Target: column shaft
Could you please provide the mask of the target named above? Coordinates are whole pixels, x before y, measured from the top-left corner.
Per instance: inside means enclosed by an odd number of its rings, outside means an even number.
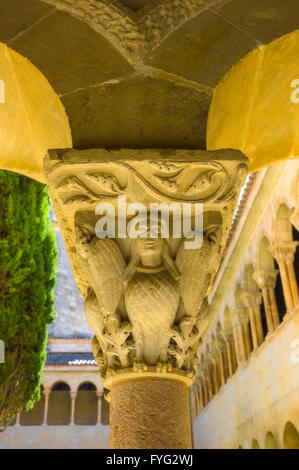
[[[117,449],[188,449],[192,448],[188,391],[187,387],[183,382],[164,379],[136,379],[112,385],[110,399],[110,448]]]

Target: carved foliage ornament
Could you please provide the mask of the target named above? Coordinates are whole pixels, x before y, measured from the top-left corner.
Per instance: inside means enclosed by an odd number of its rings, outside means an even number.
[[[85,312],[88,323],[94,332],[93,351],[105,380],[125,371],[148,373],[173,373],[191,376],[197,360],[196,355],[202,336],[210,321],[208,304],[206,298],[221,257],[229,226],[237,201],[240,188],[246,176],[246,159],[238,152],[173,151],[170,156],[163,158],[163,151],[153,150],[142,151],[132,150],[110,151],[108,160],[106,150],[70,151],[59,157],[53,151],[46,164],[45,172],[56,215],[60,223],[72,264],[81,285],[81,291],[85,298]],[[90,217],[99,203],[105,201],[117,205],[116,196],[126,194],[130,201],[141,201],[148,208],[152,202],[177,202],[181,205],[187,201],[204,203],[204,221],[202,246],[195,249],[186,249],[184,239],[146,238],[126,239],[98,238],[95,234],[94,221]],[[164,180],[171,181],[174,186],[165,185]]]

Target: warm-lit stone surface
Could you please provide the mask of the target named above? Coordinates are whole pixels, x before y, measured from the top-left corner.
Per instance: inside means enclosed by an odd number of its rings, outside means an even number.
[[[216,88],[209,113],[207,135],[207,145],[208,149],[225,148],[237,148],[243,151],[249,158],[250,162],[249,169],[253,171],[276,161],[285,159],[298,157],[299,106],[291,100],[291,95],[294,90],[291,86],[292,81],[298,78],[299,74],[298,56],[299,40],[299,31],[295,31],[253,52],[239,62],[223,79]]]
[[[291,315],[285,317],[283,321],[274,332],[266,337],[265,341],[238,370],[195,420],[193,429],[195,447],[203,449],[212,448],[236,448],[240,445],[245,448],[251,448],[253,439],[257,440],[260,448],[266,448],[272,444],[266,441],[267,432],[271,432],[279,448],[283,448],[283,434],[285,424],[290,420],[298,429],[299,421],[299,363],[294,360],[295,350],[291,347],[293,340],[299,337],[298,307]]]
[[[110,447],[118,449],[184,449],[191,448],[191,437],[188,392],[187,386],[183,383],[176,381],[148,379],[144,380],[140,379],[119,383],[112,387],[110,399]]]
[[[109,427],[99,423],[95,426],[33,426],[9,427],[1,436],[0,445],[0,449],[88,449],[108,449],[108,441]]]
[[[0,139],[1,143],[0,150],[0,168],[5,168],[16,171],[41,180],[42,164],[43,158],[49,148],[63,148],[72,146],[69,124],[63,107],[58,97],[45,78],[29,61],[0,42],[0,61],[1,79],[5,85],[4,96],[4,103],[1,103],[0,122]]]

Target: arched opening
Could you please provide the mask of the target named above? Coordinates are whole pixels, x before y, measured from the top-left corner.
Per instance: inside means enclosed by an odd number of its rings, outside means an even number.
[[[36,402],[33,408],[27,412],[25,412],[21,413],[20,418],[20,424],[24,426],[32,426],[39,425],[43,424],[44,413],[45,399],[43,390],[43,386],[41,386],[41,392],[40,401]]]
[[[280,274],[278,273],[277,277],[274,291],[277,305],[278,313],[280,321],[282,320],[286,313],[286,307],[283,289]],[[275,269],[279,270],[279,267],[275,259],[274,263]]]
[[[271,432],[267,432],[265,440],[265,449],[278,449],[278,446],[273,434]]]
[[[288,421],[285,426],[283,436],[283,443],[284,449],[299,449],[299,434],[295,426],[289,421]]]
[[[49,398],[48,413],[47,424],[52,425],[69,425],[71,417],[71,402],[70,389],[69,385],[64,382],[56,382],[51,389]]]
[[[75,404],[75,408],[74,421],[76,425],[96,425],[98,417],[98,399],[95,385],[90,382],[83,382],[78,388]]]

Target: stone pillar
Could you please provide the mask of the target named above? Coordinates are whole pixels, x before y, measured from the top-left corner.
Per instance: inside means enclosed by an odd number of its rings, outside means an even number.
[[[21,413],[19,411],[16,415],[16,419],[15,426],[20,427],[20,417]]]
[[[98,404],[97,417],[97,423],[101,423],[102,417],[102,406],[103,392],[101,391],[97,391]]]
[[[211,373],[212,377],[213,389],[214,394],[217,394],[220,388],[220,384],[219,379],[220,376],[219,371],[219,363],[217,351],[215,350],[216,351],[212,351],[209,353],[209,357],[211,365]]]
[[[116,449],[191,449],[191,427],[189,409],[188,390],[187,385],[180,381],[163,379],[135,379],[114,384],[111,389],[110,402],[110,447]]]
[[[43,426],[47,426],[48,409],[49,401],[50,389],[46,388],[45,387],[43,391],[44,397],[44,407],[43,422]]]
[[[237,359],[238,365],[239,365],[246,361],[249,356],[248,353],[248,327],[247,329],[248,322],[247,317],[248,319],[248,314],[247,309],[243,308],[235,308],[232,313],[232,319],[234,336],[234,340],[236,348]]]
[[[255,349],[262,343],[264,339],[260,308],[261,303],[262,299],[262,295],[260,291],[254,292],[244,292],[242,295],[242,300],[244,304],[248,310],[251,330],[253,345],[253,349]]]
[[[189,404],[187,398],[187,387],[192,385],[201,339],[210,322],[209,309],[206,293],[219,264],[221,253],[236,205],[240,188],[246,176],[246,160],[240,152],[225,150],[212,152],[184,150],[161,151],[157,149],[123,149],[117,150],[94,149],[85,151],[71,150],[59,152],[50,151],[43,168],[57,219],[64,237],[75,277],[82,295],[85,299],[84,310],[89,325],[94,332],[93,352],[100,369],[105,388],[111,390],[111,446],[123,448],[142,446],[149,448],[190,446]],[[182,223],[178,228],[168,222],[169,233],[165,235],[165,217],[161,218],[161,203],[167,201],[168,210],[175,211],[173,220],[181,222],[188,202],[190,213],[190,225],[195,226],[196,202],[202,202],[210,215],[203,228],[203,244],[185,240]],[[207,401],[212,399],[213,390],[209,363],[206,378]],[[160,213],[159,223],[156,216],[152,227],[152,210],[153,204]],[[132,395],[136,395],[142,414],[136,409]],[[72,423],[74,419],[74,400],[72,396]],[[171,240],[173,231],[181,240]],[[139,203],[132,213],[132,202]],[[109,218],[103,215],[109,206]],[[131,217],[138,214],[138,223]]]
[[[225,341],[222,340],[224,339],[218,339],[216,344],[218,351],[219,362],[220,366],[220,370],[221,386],[224,386],[227,380],[228,376],[228,365],[226,353],[226,346]]]
[[[196,417],[199,415],[200,411],[200,395],[199,390],[200,386],[198,382],[199,381],[195,382],[195,390],[194,388],[195,394],[195,407],[196,411],[195,416]]]
[[[281,277],[282,284],[285,301],[288,312],[292,311],[298,303],[298,288],[294,268],[294,257],[298,241],[285,241],[283,242],[275,242],[271,244],[270,249],[274,256],[278,264]]]
[[[226,351],[227,361],[227,370],[228,377],[232,376],[235,372],[237,368],[236,348],[235,347],[234,341],[233,328],[231,327],[226,327],[223,331],[223,336],[225,340]]]
[[[199,389],[199,395],[200,409],[199,407],[200,413],[201,413],[204,408],[204,398],[203,393],[204,395],[203,389],[203,385],[201,380],[200,378],[198,383]]]
[[[269,271],[259,270],[254,273],[254,277],[258,285],[261,289],[264,303],[266,319],[268,332],[271,333],[276,328],[279,323],[279,319],[276,300],[274,291],[278,270],[272,270]]]
[[[74,425],[75,424],[74,420],[75,412],[75,404],[77,393],[77,391],[72,391],[70,392],[71,400],[71,414],[70,425]]]

